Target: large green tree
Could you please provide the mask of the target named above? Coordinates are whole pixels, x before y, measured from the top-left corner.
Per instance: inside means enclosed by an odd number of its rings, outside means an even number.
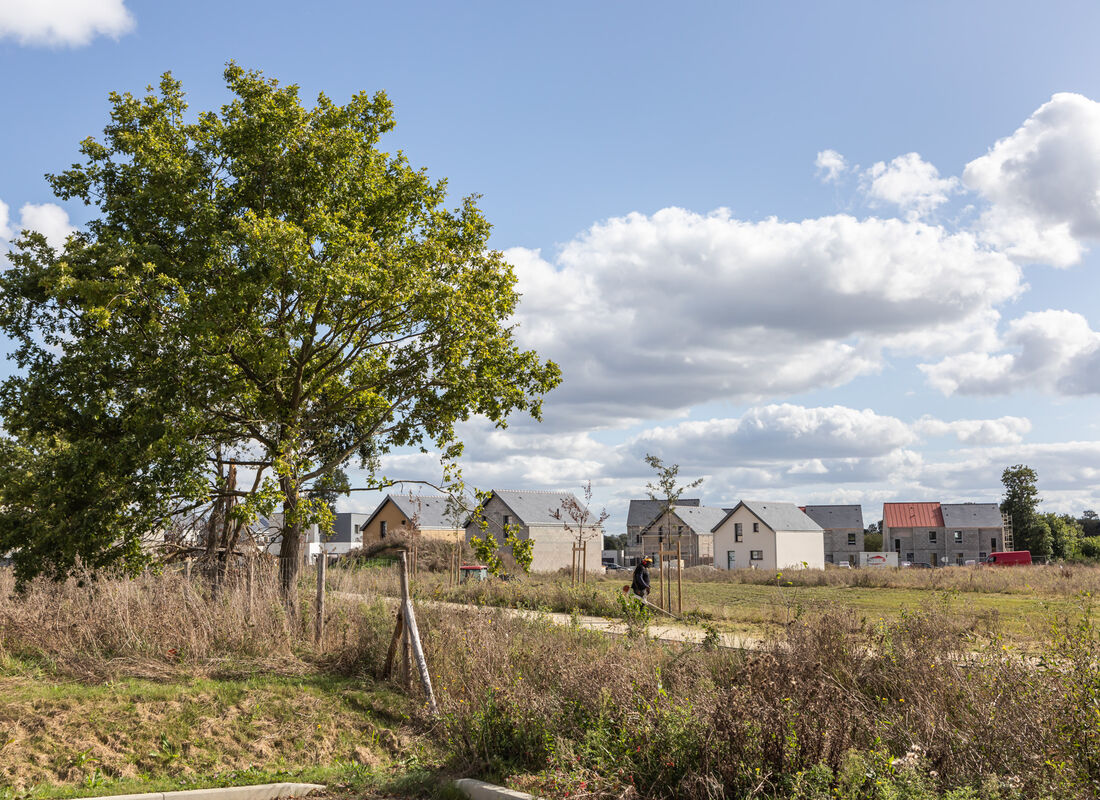
[[[297,90],[231,64],[224,73],[233,100],[218,110],[189,115],[181,86],[169,73],[143,97],[112,93],[110,119],[102,137],[81,142],[82,162],[48,178],[58,196],[92,205],[99,214],[57,252],[35,234],[21,238],[12,268],[0,278],[0,325],[17,343],[22,374],[3,386],[10,453],[20,455],[30,476],[63,454],[91,479],[112,486],[132,473],[147,478],[149,497],[123,491],[110,505],[111,519],[125,521],[114,533],[103,519],[72,520],[71,511],[89,498],[74,497],[40,517],[45,526],[69,520],[70,530],[21,565],[26,577],[49,566],[56,575],[71,569],[74,553],[60,544],[92,533],[99,544],[86,548],[106,564],[103,543],[124,539],[129,554],[139,530],[183,508],[219,501],[237,522],[279,504],[285,513],[280,576],[289,599],[295,584],[302,527],[330,514],[323,495],[337,471],[354,459],[380,484],[379,457],[396,447],[435,447],[449,464],[461,454],[454,424],[478,413],[502,425],[511,412],[540,413],[541,396],[559,381],[558,367],[517,346],[507,321],[518,303],[513,270],[488,244],[490,227],[472,197],[445,209],[445,184],[377,146],[394,124],[392,106],[384,94],[358,94],[339,106],[322,94],[312,106],[302,105]],[[27,486],[3,497],[26,516],[51,508],[49,496],[31,499]],[[25,524],[0,531],[0,549],[23,549],[31,532]],[[44,485],[60,492],[61,479]]]
[[[1005,494],[1000,507],[1001,512],[1010,515],[1015,549],[1028,550],[1035,556],[1041,558],[1049,558],[1053,553],[1052,537],[1049,524],[1040,520],[1037,508],[1042,501],[1038,494],[1037,475],[1034,469],[1022,464],[1018,464],[1006,468],[1002,474],[1002,483],[1005,488]]]

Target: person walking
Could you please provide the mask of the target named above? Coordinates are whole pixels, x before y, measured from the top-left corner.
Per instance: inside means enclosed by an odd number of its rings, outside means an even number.
[[[653,563],[652,558],[645,556],[634,569],[631,589],[635,595],[644,600],[650,592],[650,583],[648,567]]]

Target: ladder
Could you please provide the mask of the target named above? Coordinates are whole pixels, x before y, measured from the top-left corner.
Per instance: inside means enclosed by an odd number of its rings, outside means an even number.
[[[1013,539],[1012,519],[1010,514],[1002,513],[1003,545],[1003,551],[1014,551]]]

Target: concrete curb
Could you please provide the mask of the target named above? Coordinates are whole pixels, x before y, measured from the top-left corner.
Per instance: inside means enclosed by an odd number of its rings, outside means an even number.
[[[471,800],[539,800],[534,795],[512,790],[474,779],[465,778],[454,781],[454,786]]]
[[[77,800],[137,800],[279,800],[283,798],[300,797],[317,790],[325,789],[325,785],[300,783],[275,783],[244,786],[188,790],[82,798]]]

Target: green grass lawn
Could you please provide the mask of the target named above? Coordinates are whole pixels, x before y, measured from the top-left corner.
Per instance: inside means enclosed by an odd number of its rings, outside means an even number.
[[[157,791],[292,780],[329,784],[366,797],[419,770],[419,759],[431,761],[430,751],[406,729],[410,700],[386,687],[327,675],[278,676],[268,675],[228,679],[175,677],[161,682],[130,678],[95,685],[62,679],[8,658],[0,671],[0,797],[63,797]]]

